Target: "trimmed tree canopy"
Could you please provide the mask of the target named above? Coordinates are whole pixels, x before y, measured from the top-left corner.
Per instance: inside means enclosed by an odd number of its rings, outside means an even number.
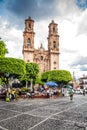
[[[39,68],[38,64],[34,63],[26,63],[26,72],[28,76],[29,74],[29,78],[36,79],[37,76],[39,72]]]
[[[41,78],[43,82],[44,81],[45,82],[50,81],[54,81],[60,83],[67,83],[72,80],[72,77],[69,71],[65,70],[51,70],[53,71],[48,71],[43,73]]]
[[[21,75],[25,74],[26,69],[25,66],[25,62],[23,60],[14,58],[0,58],[0,73],[7,73],[12,74]]]

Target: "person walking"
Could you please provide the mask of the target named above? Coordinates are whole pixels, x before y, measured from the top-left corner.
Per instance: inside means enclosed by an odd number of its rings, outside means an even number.
[[[46,92],[47,92],[47,98],[51,97],[50,96],[50,92],[49,87]]]
[[[83,89],[83,94],[85,97],[85,89]]]
[[[73,89],[70,89],[69,93],[70,97],[70,100],[73,100],[73,92],[74,94]]]

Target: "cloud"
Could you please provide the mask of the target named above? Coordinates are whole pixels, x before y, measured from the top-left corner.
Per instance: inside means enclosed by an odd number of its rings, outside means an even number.
[[[7,0],[5,1],[4,2],[3,7],[8,14],[8,16],[5,16],[11,21],[13,22],[11,24],[13,25],[17,23],[18,25],[19,23],[21,28],[21,25],[23,28],[23,24],[22,26],[20,23],[24,24],[23,23],[22,21],[28,17],[29,16],[30,16],[34,19],[38,21],[43,20],[41,19],[49,20],[47,19],[63,18],[67,17],[67,19],[69,19],[69,15],[73,17],[73,15],[76,11],[77,15],[79,13],[78,8],[75,3],[75,1],[61,0],[25,0],[27,1],[23,0],[10,0],[12,1]],[[13,20],[14,18],[14,22]]]
[[[69,15],[73,17],[74,12],[75,13],[79,13],[77,12],[79,11],[77,6],[76,5],[75,0],[58,0],[56,6],[56,7],[58,11],[57,14],[59,11],[60,16],[66,17],[67,15],[67,19]]]
[[[25,18],[29,16],[33,16],[34,19],[40,19],[44,18],[44,15],[46,19],[46,17],[50,17],[49,16],[50,11],[52,16],[54,15],[56,10],[55,8],[55,4],[56,0],[55,1],[51,0],[38,0],[40,1],[34,0],[25,0],[27,1],[23,0],[11,0],[13,1],[6,0],[5,5],[6,8],[9,12],[10,14],[10,12],[17,16],[19,18]]]
[[[19,57],[22,58],[22,52],[23,38],[22,30],[19,30],[14,27],[8,28],[8,27],[10,23],[7,21],[3,20],[2,16],[1,18],[0,16],[0,36],[5,43],[9,53],[6,55],[9,57],[17,57],[15,58]]]
[[[76,0],[76,3],[79,8],[85,10],[83,9],[87,8],[87,0]]]
[[[87,75],[87,56],[83,57],[85,56],[79,56],[75,58],[74,61],[68,66],[71,66],[71,70],[69,71],[74,72],[75,72],[75,74],[78,78],[82,76],[83,74]]]
[[[79,22],[78,26],[77,30],[78,28],[77,32],[77,35],[87,35],[87,18],[86,20],[87,16],[87,9],[85,9],[81,14],[78,19],[78,24]]]
[[[87,71],[87,65],[84,65],[80,67],[80,71],[85,71],[83,72]]]
[[[87,65],[87,56],[85,57],[81,56],[77,56],[79,57],[76,57],[75,61],[71,64],[73,66],[82,65],[80,66]]]
[[[77,51],[76,50],[72,50],[65,48],[62,47],[61,50],[61,52],[69,54],[77,53]]]

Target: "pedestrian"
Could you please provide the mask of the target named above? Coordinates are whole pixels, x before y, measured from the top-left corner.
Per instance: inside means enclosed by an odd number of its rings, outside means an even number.
[[[51,97],[50,96],[50,92],[48,87],[47,92],[47,98]]]
[[[11,101],[11,95],[7,90],[6,95],[6,101],[9,102]]]
[[[50,96],[52,99],[53,95],[53,89],[51,89],[50,92]]]
[[[14,100],[15,98],[15,90],[14,88],[11,92],[11,99]]]
[[[83,89],[83,94],[85,97],[85,89]]]
[[[70,97],[70,100],[73,100],[73,92],[74,94],[73,89],[70,89],[69,93]]]

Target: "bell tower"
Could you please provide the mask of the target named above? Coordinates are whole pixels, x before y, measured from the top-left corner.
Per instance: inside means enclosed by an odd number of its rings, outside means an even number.
[[[49,24],[48,29],[49,27],[48,41],[48,50],[50,55],[49,56],[50,59],[49,60],[50,64],[49,62],[50,66],[50,70],[58,70],[59,68],[59,39],[58,30],[57,26],[58,26],[54,21],[53,19],[52,22]]]
[[[35,34],[34,29],[34,20],[30,18],[32,17],[28,17],[25,21],[25,26],[23,34],[23,40],[24,38],[23,44],[23,48],[22,52],[23,54],[23,58],[25,62],[33,62],[38,64],[40,68],[40,73],[50,70],[58,70],[59,68],[59,53],[60,55],[59,48],[59,41],[58,28],[58,24],[53,21],[55,20],[52,20],[48,27],[48,48],[46,51],[42,44],[41,45],[38,49],[35,49],[34,44],[34,38]]]
[[[34,29],[34,20],[30,19],[32,18],[30,16],[29,18],[25,20],[25,29],[23,33],[24,40],[23,47],[23,52],[24,60],[27,62],[33,62],[33,58],[34,48],[34,34],[35,36]]]

